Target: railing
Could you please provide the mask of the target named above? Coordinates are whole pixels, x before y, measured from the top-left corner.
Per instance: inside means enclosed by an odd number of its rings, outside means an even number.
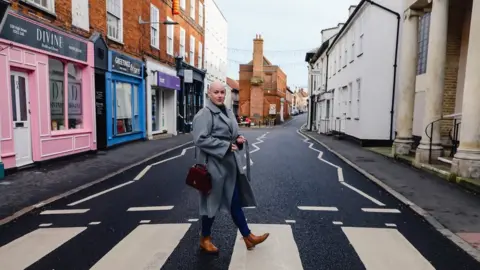
[[[344,134],[342,131],[342,119],[340,117],[336,117],[334,120],[334,132],[333,132],[335,136],[340,137]],[[337,128],[338,125],[338,130]]]
[[[452,121],[453,119],[453,126],[449,131],[449,137],[451,141],[452,144],[450,153],[449,157],[453,157],[457,150],[459,143],[458,137],[460,121],[461,120],[456,117],[461,117],[461,114],[454,114],[450,115],[447,115],[434,121],[433,121],[426,126],[425,131],[426,136],[429,138],[429,154],[428,163],[431,164],[432,162],[432,156],[433,136],[433,132],[434,124],[438,122],[447,120],[448,121]],[[430,134],[429,135],[428,130],[430,130]]]

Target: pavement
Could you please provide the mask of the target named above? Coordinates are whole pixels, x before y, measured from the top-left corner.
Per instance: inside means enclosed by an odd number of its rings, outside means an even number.
[[[216,218],[213,229],[213,241],[220,249],[220,254],[215,256],[205,254],[198,249],[200,225],[198,219],[198,196],[195,190],[185,185],[185,175],[194,161],[192,148],[188,146],[154,158],[93,186],[38,208],[0,227],[0,264],[2,270],[21,269],[215,269],[293,269],[370,269],[480,269],[480,263],[456,245],[408,206],[316,142],[303,136],[298,130],[307,120],[301,115],[289,123],[272,129],[259,129],[243,130],[250,143],[252,186],[258,201],[258,207],[244,209],[251,231],[256,234],[271,232],[270,238],[252,251],[248,251],[228,214],[221,214]]]

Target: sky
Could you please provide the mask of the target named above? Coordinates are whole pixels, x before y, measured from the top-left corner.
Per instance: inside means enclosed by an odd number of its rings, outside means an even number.
[[[358,4],[361,0],[224,0],[214,0],[228,21],[228,71],[227,76],[238,80],[239,64],[247,63],[252,59],[253,45],[253,40],[257,34],[261,34],[264,40],[264,54],[274,65],[279,65],[287,75],[287,84],[293,90],[297,87],[308,87],[308,73],[307,64],[304,60],[306,52],[321,45],[321,30],[335,26],[348,19],[348,6]]]

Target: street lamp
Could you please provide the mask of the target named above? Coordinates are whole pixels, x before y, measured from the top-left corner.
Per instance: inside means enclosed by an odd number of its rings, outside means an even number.
[[[171,25],[175,25],[179,24],[178,22],[174,21],[163,21],[157,22],[143,21],[140,15],[139,18],[139,24],[158,24]],[[0,1],[4,1],[5,0],[0,0]]]
[[[9,0],[0,0],[0,32],[2,31],[4,24],[8,15],[8,12],[10,8],[10,4],[11,4]]]

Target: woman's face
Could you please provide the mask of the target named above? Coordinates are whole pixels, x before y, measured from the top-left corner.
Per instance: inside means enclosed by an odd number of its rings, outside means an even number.
[[[210,100],[215,104],[217,105],[221,105],[224,103],[225,97],[225,88],[223,87],[221,88],[212,88],[208,91]]]

